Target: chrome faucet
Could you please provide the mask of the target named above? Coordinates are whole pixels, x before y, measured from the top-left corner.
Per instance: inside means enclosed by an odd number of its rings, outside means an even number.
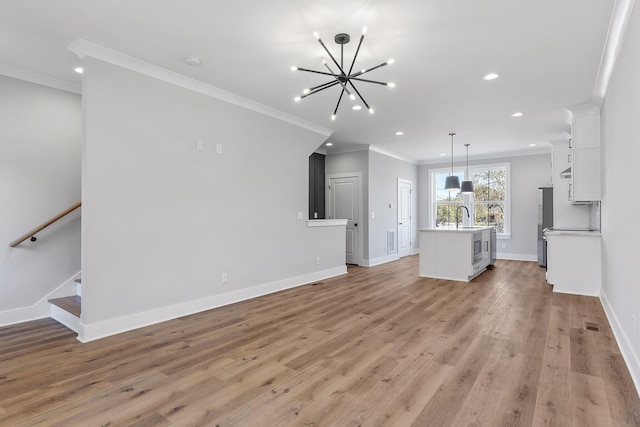
[[[464,208],[466,211],[468,219],[470,216],[468,208],[465,206],[461,205],[456,208],[456,231],[458,228],[459,214],[459,210],[460,208]]]

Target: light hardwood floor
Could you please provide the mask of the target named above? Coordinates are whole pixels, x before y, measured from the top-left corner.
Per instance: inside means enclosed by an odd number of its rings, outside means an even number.
[[[640,402],[598,298],[553,294],[544,279],[544,271],[532,262],[503,261],[470,283],[418,278],[418,257],[411,257],[373,268],[350,267],[347,275],[84,344],[79,343],[71,332],[51,319],[0,328],[0,425],[119,426],[123,425],[238,426],[379,426],[615,426],[640,425]]]

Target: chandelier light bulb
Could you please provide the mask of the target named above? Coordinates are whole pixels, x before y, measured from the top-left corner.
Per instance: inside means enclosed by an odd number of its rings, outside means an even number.
[[[309,88],[305,88],[303,91],[303,94],[307,94],[311,91],[310,90]]]
[[[298,68],[297,66],[291,66],[291,71],[295,71],[299,69]]]
[[[331,119],[333,121],[335,121],[336,117],[336,115],[334,114],[332,114]]]
[[[313,33],[315,38],[318,40],[320,40],[320,36],[319,36],[318,32],[315,32]]]
[[[391,82],[386,84],[388,85],[387,86],[391,88],[395,88],[396,87],[395,83]]]
[[[350,94],[349,96],[351,100],[355,100],[356,98],[354,94]]]
[[[358,105],[354,105],[352,108],[352,109],[357,111],[362,109],[362,106]]]
[[[74,71],[79,74],[83,74],[83,70],[84,71],[82,67],[78,67],[74,68]]]
[[[295,102],[299,102],[301,99],[301,97],[299,96],[295,97],[294,100]]]
[[[364,28],[363,26],[362,35],[365,35],[367,30],[367,29],[366,25]]]
[[[389,59],[387,62],[388,65],[392,64],[396,61],[393,59]]]
[[[374,109],[370,107],[369,110],[368,110],[370,114],[373,114],[374,113]]]

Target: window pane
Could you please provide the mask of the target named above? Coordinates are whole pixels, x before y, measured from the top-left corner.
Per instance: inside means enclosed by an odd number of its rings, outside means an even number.
[[[505,218],[504,211],[504,203],[478,203],[474,205],[475,213],[475,225],[482,226],[495,226],[498,233],[504,233],[504,222]]]
[[[442,227],[455,226],[455,209],[461,204],[436,204],[436,221],[435,228]]]
[[[484,201],[488,200],[488,175],[487,170],[473,170],[474,194],[474,200],[479,200]]]
[[[488,200],[492,200],[496,201],[501,200],[505,200],[506,190],[506,169],[492,169],[488,171]]]

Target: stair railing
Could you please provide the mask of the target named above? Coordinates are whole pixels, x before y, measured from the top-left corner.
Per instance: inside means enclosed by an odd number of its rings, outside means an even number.
[[[36,241],[35,233],[36,234],[57,221],[78,208],[83,204],[79,202],[47,221],[41,225],[35,228],[9,244],[10,247],[15,247],[24,241],[30,238],[32,241]]]

